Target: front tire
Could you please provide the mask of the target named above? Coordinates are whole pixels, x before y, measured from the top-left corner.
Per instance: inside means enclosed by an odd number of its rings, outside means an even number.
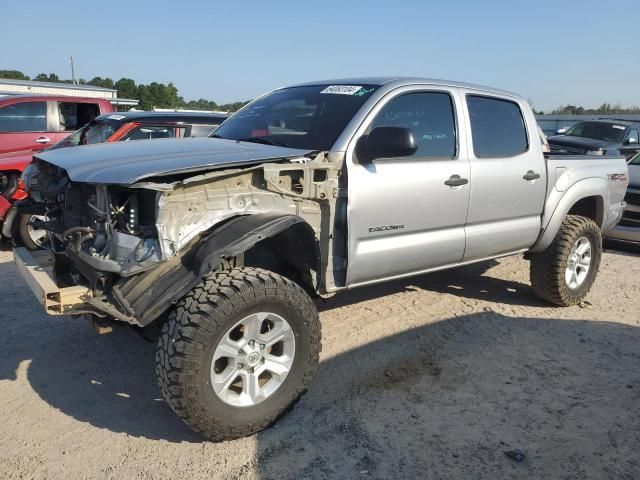
[[[600,228],[594,221],[586,217],[574,215],[567,215],[551,245],[542,252],[531,254],[530,269],[530,279],[534,292],[541,298],[547,301],[560,306],[569,306],[578,304],[583,301],[595,281],[602,254],[602,240]]]
[[[44,230],[34,228],[28,223],[34,218],[38,218],[42,220],[46,220],[46,217],[29,214],[23,214],[19,217],[17,231],[19,243],[24,246],[29,250],[34,251],[44,248],[48,242],[47,232]]]
[[[211,273],[178,303],[170,313],[157,344],[156,361],[157,378],[164,397],[173,410],[193,429],[216,441],[233,439],[253,434],[267,427],[289,408],[306,390],[318,363],[321,336],[317,309],[309,297],[298,285],[274,273],[256,268],[238,267]]]

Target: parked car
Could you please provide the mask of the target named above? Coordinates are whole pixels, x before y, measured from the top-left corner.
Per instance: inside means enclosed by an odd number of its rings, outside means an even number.
[[[544,157],[533,111],[522,97],[490,88],[435,80],[365,78],[310,83],[273,91],[247,105],[219,127],[209,139],[128,142],[38,153],[23,176],[32,202],[51,213],[41,227],[51,233],[50,255],[35,257],[25,248],[15,248],[16,265],[49,315],[93,315],[145,329],[160,329],[156,358],[157,378],[166,401],[187,424],[215,440],[225,440],[252,434],[271,424],[306,390],[318,362],[321,335],[317,309],[311,297],[526,251],[534,293],[561,307],[581,303],[594,283],[601,259],[601,233],[612,228],[621,217],[627,181],[627,165],[623,157]]]
[[[559,129],[556,135],[547,137],[552,154],[605,155],[621,155],[628,158],[640,150],[640,123],[626,121],[606,120],[592,120],[577,123],[566,129]]]
[[[61,96],[14,95],[0,98],[0,154],[9,152],[22,151],[39,151],[58,142],[99,115],[115,111],[112,105],[107,99]]]
[[[606,236],[609,239],[627,243],[640,244],[640,152],[632,157],[628,163],[629,177],[629,185],[625,197],[626,206],[620,222],[617,226],[608,232]]]
[[[228,114],[165,112],[126,112],[99,116],[72,134],[52,146],[49,150],[85,145],[123,141],[169,138],[206,137],[227,118]],[[0,205],[0,238],[16,235],[18,241],[32,250],[40,248],[47,232],[31,226],[34,216],[27,214],[17,218],[10,208],[12,202],[25,199],[27,195],[19,179],[21,172],[32,162],[33,151],[23,151],[0,155],[0,192],[9,203],[9,207]],[[14,230],[14,220],[17,226]]]

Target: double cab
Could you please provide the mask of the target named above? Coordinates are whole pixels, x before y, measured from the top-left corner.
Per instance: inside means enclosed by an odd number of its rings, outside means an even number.
[[[622,216],[628,171],[623,157],[544,156],[534,113],[523,97],[496,89],[454,82],[414,78],[360,78],[315,82],[279,89],[260,97],[229,118],[209,138],[118,143],[40,152],[23,176],[34,208],[43,208],[49,218],[38,226],[48,232],[48,254],[33,257],[26,249],[15,249],[16,264],[49,315],[87,316],[105,322],[120,322],[148,332],[157,331],[156,375],[164,397],[177,414],[191,427],[218,441],[256,433],[276,420],[305,390],[318,363],[321,337],[318,313],[313,297],[513,254],[524,254],[530,261],[531,289],[543,300],[562,307],[579,304],[591,289],[600,265],[602,232],[611,229]]]

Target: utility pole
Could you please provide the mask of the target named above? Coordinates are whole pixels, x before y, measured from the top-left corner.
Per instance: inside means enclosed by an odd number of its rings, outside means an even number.
[[[71,73],[72,77],[72,83],[75,85],[77,85],[77,83],[75,75],[74,61],[72,56],[70,56]]]

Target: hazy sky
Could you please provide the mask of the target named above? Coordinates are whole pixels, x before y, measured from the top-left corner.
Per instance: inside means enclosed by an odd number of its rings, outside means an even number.
[[[537,109],[549,109],[564,103],[596,106],[603,102],[640,105],[640,57],[635,34],[639,31],[640,0],[598,1],[594,0],[534,1],[513,0],[385,1],[232,1],[88,1],[0,0],[0,69],[18,69],[30,75],[53,72],[70,79],[69,55],[75,56],[77,76],[87,79],[97,76],[129,77],[139,82],[174,82],[185,99],[206,98],[220,103],[248,99],[276,87],[308,80],[368,75],[420,76],[473,82],[511,90],[529,98]]]

